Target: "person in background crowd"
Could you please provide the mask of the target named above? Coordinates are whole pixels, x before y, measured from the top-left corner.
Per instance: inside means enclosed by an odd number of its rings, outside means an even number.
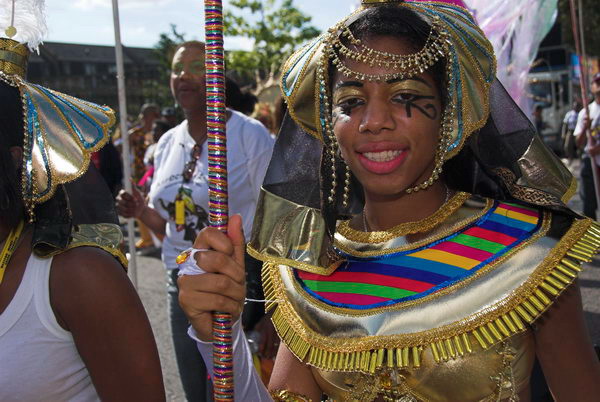
[[[161,120],[157,120],[153,123],[152,130],[152,137],[153,143],[150,144],[147,149],[144,158],[144,164],[146,168],[146,171],[144,175],[137,184],[138,188],[145,196],[149,193],[155,169],[154,166],[154,156],[157,144],[160,138],[173,127],[167,121]],[[164,237],[163,235],[149,232],[156,247],[159,247],[161,242]],[[139,251],[139,255],[147,255],[154,254],[157,250],[153,247],[148,247]]]
[[[156,120],[152,127],[152,135],[153,143],[149,145],[146,151],[144,158],[144,163],[147,167],[154,164],[154,155],[158,142],[163,135],[167,132],[174,127],[168,121],[162,120]]]
[[[144,158],[144,164],[146,168],[146,172],[142,178],[137,184],[142,191],[146,194],[149,192],[154,172],[154,156],[157,144],[162,136],[173,127],[167,121],[161,120],[157,120],[153,123],[152,130],[152,135],[153,143],[148,146]]]
[[[566,113],[563,121],[561,135],[563,147],[564,154],[567,159],[570,165],[572,161],[575,157],[576,159],[578,149],[576,144],[576,140],[574,134],[577,123],[578,118],[578,114],[581,109],[581,105],[578,101],[574,101],[571,110]]]
[[[534,124],[538,133],[542,136],[542,131],[549,127],[548,126],[547,124],[543,119],[543,107],[541,104],[537,104],[534,108]]]
[[[228,108],[235,110],[249,116],[253,113],[255,106],[258,101],[257,97],[248,90],[241,90],[236,81],[226,76],[226,104]]]
[[[582,160],[580,173],[581,181],[580,193],[583,204],[583,214],[593,219],[596,219],[597,202],[595,186],[599,184],[594,182],[593,165],[593,157],[597,166],[600,158],[596,158],[600,153],[600,73],[596,73],[593,77],[591,87],[591,91],[594,98],[587,108],[583,108],[579,113],[577,123],[574,132],[576,138],[577,146],[584,149]],[[588,132],[591,137],[591,142],[588,136]]]
[[[129,140],[131,149],[131,153],[133,157],[132,176],[132,180],[137,184],[142,178],[146,171],[144,160],[147,147],[151,144],[153,123],[160,117],[160,110],[158,106],[154,104],[144,104],[140,110],[138,121],[135,125],[129,132]],[[136,248],[141,249],[152,247],[154,244],[149,230],[143,222],[137,220],[138,227],[140,234],[140,239],[136,244]]]
[[[175,108],[171,107],[166,107],[162,109],[161,114],[162,119],[168,123],[172,127],[176,126],[178,124],[176,112]]]
[[[110,122],[115,118],[112,110],[28,83],[24,76],[28,51],[24,45],[10,39],[0,38],[0,250],[0,401],[164,401],[165,397],[159,358],[151,327],[141,302],[126,273],[127,260],[119,248],[122,237],[112,195],[90,160],[90,156],[109,140]],[[40,10],[26,14],[27,22],[39,14]],[[45,140],[33,143],[24,139],[39,136]],[[18,13],[15,25],[22,29]],[[24,105],[21,99],[37,99]],[[10,6],[0,1],[3,10]],[[0,26],[5,26],[0,15]]]
[[[252,117],[256,119],[262,123],[271,133],[274,137],[276,134],[275,123],[272,109],[270,104],[265,102],[260,102],[255,105],[254,113],[253,111]]]
[[[205,68],[204,61],[205,47],[203,42],[192,41],[180,44],[173,57],[170,84],[175,101],[182,108],[186,118],[183,122],[163,135],[157,145],[154,157],[155,170],[148,203],[136,189],[131,194],[122,191],[118,198],[118,210],[123,217],[135,217],[151,228],[154,233],[164,236],[162,248],[162,259],[166,269],[169,316],[175,350],[181,380],[188,401],[203,401],[209,399],[204,367],[201,357],[197,354],[195,344],[187,335],[188,321],[178,303],[178,268],[176,257],[191,246],[197,234],[208,225],[208,160],[206,110]],[[229,209],[231,214],[241,214],[245,220],[245,231],[250,233],[261,184],[272,153],[273,141],[268,132],[260,123],[236,111],[227,109],[228,178],[229,182]]]

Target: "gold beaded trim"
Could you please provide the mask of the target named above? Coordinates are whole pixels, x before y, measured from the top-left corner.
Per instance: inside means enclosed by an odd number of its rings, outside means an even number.
[[[16,75],[22,78],[25,78],[29,53],[27,47],[20,43],[11,39],[4,38],[0,38],[0,71],[8,75]]]
[[[433,17],[429,37],[421,50],[412,54],[395,54],[381,51],[365,46],[362,40],[355,38],[349,27],[344,24],[339,24],[333,31],[341,31],[340,36],[332,40],[331,44],[334,51],[330,53],[332,57],[332,62],[341,74],[352,76],[359,80],[381,81],[412,76],[422,73],[449,53],[449,34],[442,29],[440,17]],[[367,65],[371,67],[379,67],[395,71],[392,73],[374,75],[357,72],[347,67],[340,58],[340,55]],[[347,47],[340,38],[345,37],[357,50]]]
[[[384,231],[368,232],[359,231],[351,228],[348,221],[341,222],[337,229],[339,234],[352,241],[364,243],[381,243],[401,236],[405,236],[411,234],[428,232],[442,223],[451,215],[455,212],[469,199],[471,195],[465,192],[457,192],[433,214],[423,220],[403,223]]]
[[[480,349],[487,349],[511,337],[524,331],[551,306],[558,297],[577,277],[584,262],[590,262],[600,249],[600,225],[589,219],[575,221],[569,230],[552,250],[531,276],[529,285],[516,290],[508,309],[504,309],[488,319],[481,319],[474,328],[466,325],[463,332],[428,342],[424,340],[402,347],[387,347],[375,337],[365,338],[360,347],[350,349],[346,339],[326,339],[327,342],[317,341],[321,336],[308,327],[291,312],[292,307],[286,298],[276,265],[267,263],[263,264],[262,277],[267,311],[274,310],[272,320],[279,335],[293,354],[301,360],[320,369],[336,371],[356,371],[373,374],[376,370],[384,368],[420,368],[422,352],[429,347],[436,363],[440,363],[472,353]]]

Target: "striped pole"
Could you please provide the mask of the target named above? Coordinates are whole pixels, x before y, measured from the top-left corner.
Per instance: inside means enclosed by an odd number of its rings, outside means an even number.
[[[226,132],[225,81],[224,61],[222,0],[205,0],[206,76],[207,122],[208,147],[209,221],[212,227],[216,227],[223,232],[227,232],[228,215]],[[233,368],[232,319],[230,314],[219,312],[213,312],[213,360],[214,370],[213,374],[214,396],[214,401],[232,401],[234,397]]]

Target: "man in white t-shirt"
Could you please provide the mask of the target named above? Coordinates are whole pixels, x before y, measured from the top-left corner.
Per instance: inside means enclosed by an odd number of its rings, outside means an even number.
[[[581,110],[578,116],[577,126],[575,127],[574,134],[577,140],[577,144],[581,148],[585,147],[581,167],[581,185],[580,192],[584,207],[583,214],[591,218],[596,219],[596,214],[597,204],[595,186],[592,168],[593,157],[597,165],[600,160],[600,73],[596,73],[593,78],[591,88],[595,100],[588,107]],[[590,131],[595,139],[592,143],[588,143],[587,132]],[[587,114],[589,110],[589,117]]]
[[[197,234],[208,224],[208,163],[205,74],[204,59],[205,50],[202,42],[191,41],[179,46],[173,58],[170,86],[177,104],[183,109],[186,120],[163,135],[157,144],[154,156],[155,170],[147,206],[139,194],[121,193],[118,199],[119,213],[125,217],[133,216],[140,219],[156,233],[163,234],[162,259],[167,272],[168,307],[173,340],[181,381],[188,401],[203,401],[209,399],[205,379],[207,374],[202,372],[204,365],[194,342],[187,335],[188,321],[178,303],[178,291],[177,282],[178,266],[175,261],[178,254],[192,246]],[[272,152],[274,141],[261,123],[236,111],[228,110],[226,127],[227,139],[229,210],[230,214],[240,214],[243,218],[245,234],[249,236],[261,186]]]

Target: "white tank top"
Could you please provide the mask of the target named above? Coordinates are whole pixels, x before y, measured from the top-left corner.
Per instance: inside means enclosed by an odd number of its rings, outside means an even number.
[[[0,401],[77,401],[100,401],[85,365],[76,348],[71,333],[60,327],[51,308],[49,294],[49,280],[52,258],[42,259],[32,254],[29,259],[20,285],[13,299],[0,317]]]

